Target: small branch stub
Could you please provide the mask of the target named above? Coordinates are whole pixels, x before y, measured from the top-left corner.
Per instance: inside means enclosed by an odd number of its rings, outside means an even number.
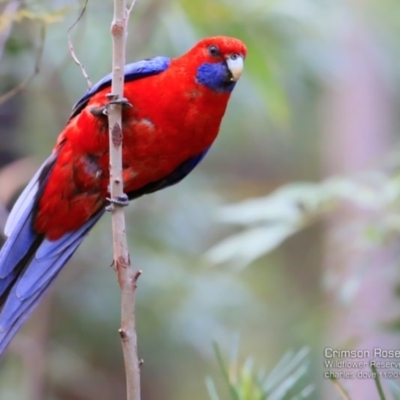
[[[136,272],[133,279],[133,283],[135,283],[136,284],[138,279],[141,275],[142,274],[142,270],[140,270],[136,271]]]
[[[121,328],[118,331],[120,335],[122,341],[125,341],[129,339],[129,335],[128,335],[127,331]]]

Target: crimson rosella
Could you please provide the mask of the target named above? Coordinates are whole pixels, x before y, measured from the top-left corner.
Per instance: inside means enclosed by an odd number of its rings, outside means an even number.
[[[18,330],[32,312],[51,283],[91,229],[103,214],[108,201],[109,171],[108,117],[101,112],[108,100],[106,96],[110,91],[112,76],[108,75],[91,88],[74,106],[70,117],[59,137],[52,153],[35,175],[20,196],[12,210],[6,225],[5,232],[8,238],[0,252],[0,355]],[[186,53],[179,58],[156,57],[129,64],[125,67],[124,96],[132,107],[124,107],[122,114],[123,136],[123,180],[125,193],[131,199],[174,185],[188,175],[204,157],[216,137],[232,91],[243,70],[243,63],[247,50],[242,42],[234,38],[220,36],[203,39]]]

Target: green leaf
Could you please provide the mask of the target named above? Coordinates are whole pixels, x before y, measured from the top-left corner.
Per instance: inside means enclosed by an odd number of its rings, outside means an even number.
[[[211,377],[206,377],[205,383],[207,388],[208,393],[211,400],[220,400],[214,383]]]
[[[246,266],[258,258],[274,249],[278,246],[286,239],[300,229],[296,226],[284,224],[275,224],[273,225],[254,228],[232,236],[222,241],[208,251],[206,255],[210,262],[216,264],[228,262],[232,262],[240,266]]]
[[[229,369],[224,360],[220,351],[220,349],[217,343],[213,341],[213,345],[214,351],[216,355],[218,363],[223,374],[223,376],[231,394],[233,400],[241,400],[237,391],[234,385],[233,385],[229,376]]]
[[[386,400],[385,394],[384,394],[382,386],[380,380],[379,374],[374,364],[372,364],[371,367],[371,369],[374,374],[374,380],[376,385],[380,400]]]

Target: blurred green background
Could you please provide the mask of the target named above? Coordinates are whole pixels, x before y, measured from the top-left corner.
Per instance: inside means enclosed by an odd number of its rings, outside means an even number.
[[[221,399],[229,399],[211,342],[217,341],[224,356],[230,353],[239,339],[238,362],[253,356],[255,368],[270,371],[288,350],[309,349],[307,365],[300,378],[314,389],[302,393],[294,385],[286,394],[272,394],[268,399],[339,399],[333,385],[325,378],[324,348],[352,349],[399,348],[398,274],[398,235],[400,228],[399,180],[400,16],[396,0],[139,0],[129,23],[127,59],[131,61],[156,55],[179,56],[202,37],[221,34],[239,37],[249,46],[244,74],[233,94],[218,139],[203,164],[180,185],[133,202],[127,210],[131,256],[134,266],[143,270],[137,294],[137,320],[140,357],[144,359],[142,370],[143,399],[210,399],[204,379],[211,375]],[[0,399],[62,399],[75,400],[124,398],[125,382],[119,334],[120,294],[112,264],[109,214],[93,230],[53,286],[33,318],[13,342],[0,364]],[[0,91],[4,94],[32,73],[40,44],[40,26],[44,23],[46,32],[43,55],[37,75],[26,88],[0,107],[0,227],[16,194],[50,152],[76,100],[87,90],[86,82],[68,52],[67,31],[79,14],[82,2],[66,0],[26,1],[0,2]],[[110,71],[112,1],[90,1],[86,13],[71,34],[76,53],[94,83]],[[371,379],[341,381],[354,399],[378,399]],[[244,394],[240,399],[253,400],[263,398]],[[389,382],[383,381],[384,389],[390,391]]]

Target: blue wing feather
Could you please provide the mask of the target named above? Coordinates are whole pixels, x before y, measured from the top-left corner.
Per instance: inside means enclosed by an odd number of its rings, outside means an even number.
[[[37,234],[34,233],[31,228],[32,220],[29,210],[27,210],[21,217],[21,219],[15,228],[15,234],[10,236],[1,250],[0,255],[0,294],[2,291],[2,279],[6,278],[9,274],[13,272],[15,265],[19,264],[27,254],[27,250],[31,248],[37,238]]]
[[[126,65],[124,70],[125,82],[127,82],[139,79],[158,74],[166,70],[170,63],[170,58],[160,56],[138,61],[127,65]],[[84,96],[75,103],[72,110],[71,118],[79,114],[86,105],[90,98],[95,94],[106,87],[111,86],[111,82],[112,74],[110,73],[94,85],[91,89],[86,92]]]
[[[18,299],[23,300],[35,294],[46,282],[51,281],[80,245],[86,234],[104,213],[100,211],[76,231],[68,233],[58,240],[54,241],[50,241],[46,239],[43,240],[29,266],[21,277],[16,283],[16,295]],[[45,256],[39,254],[42,248],[45,248]],[[0,317],[0,327],[1,325],[1,315]]]

